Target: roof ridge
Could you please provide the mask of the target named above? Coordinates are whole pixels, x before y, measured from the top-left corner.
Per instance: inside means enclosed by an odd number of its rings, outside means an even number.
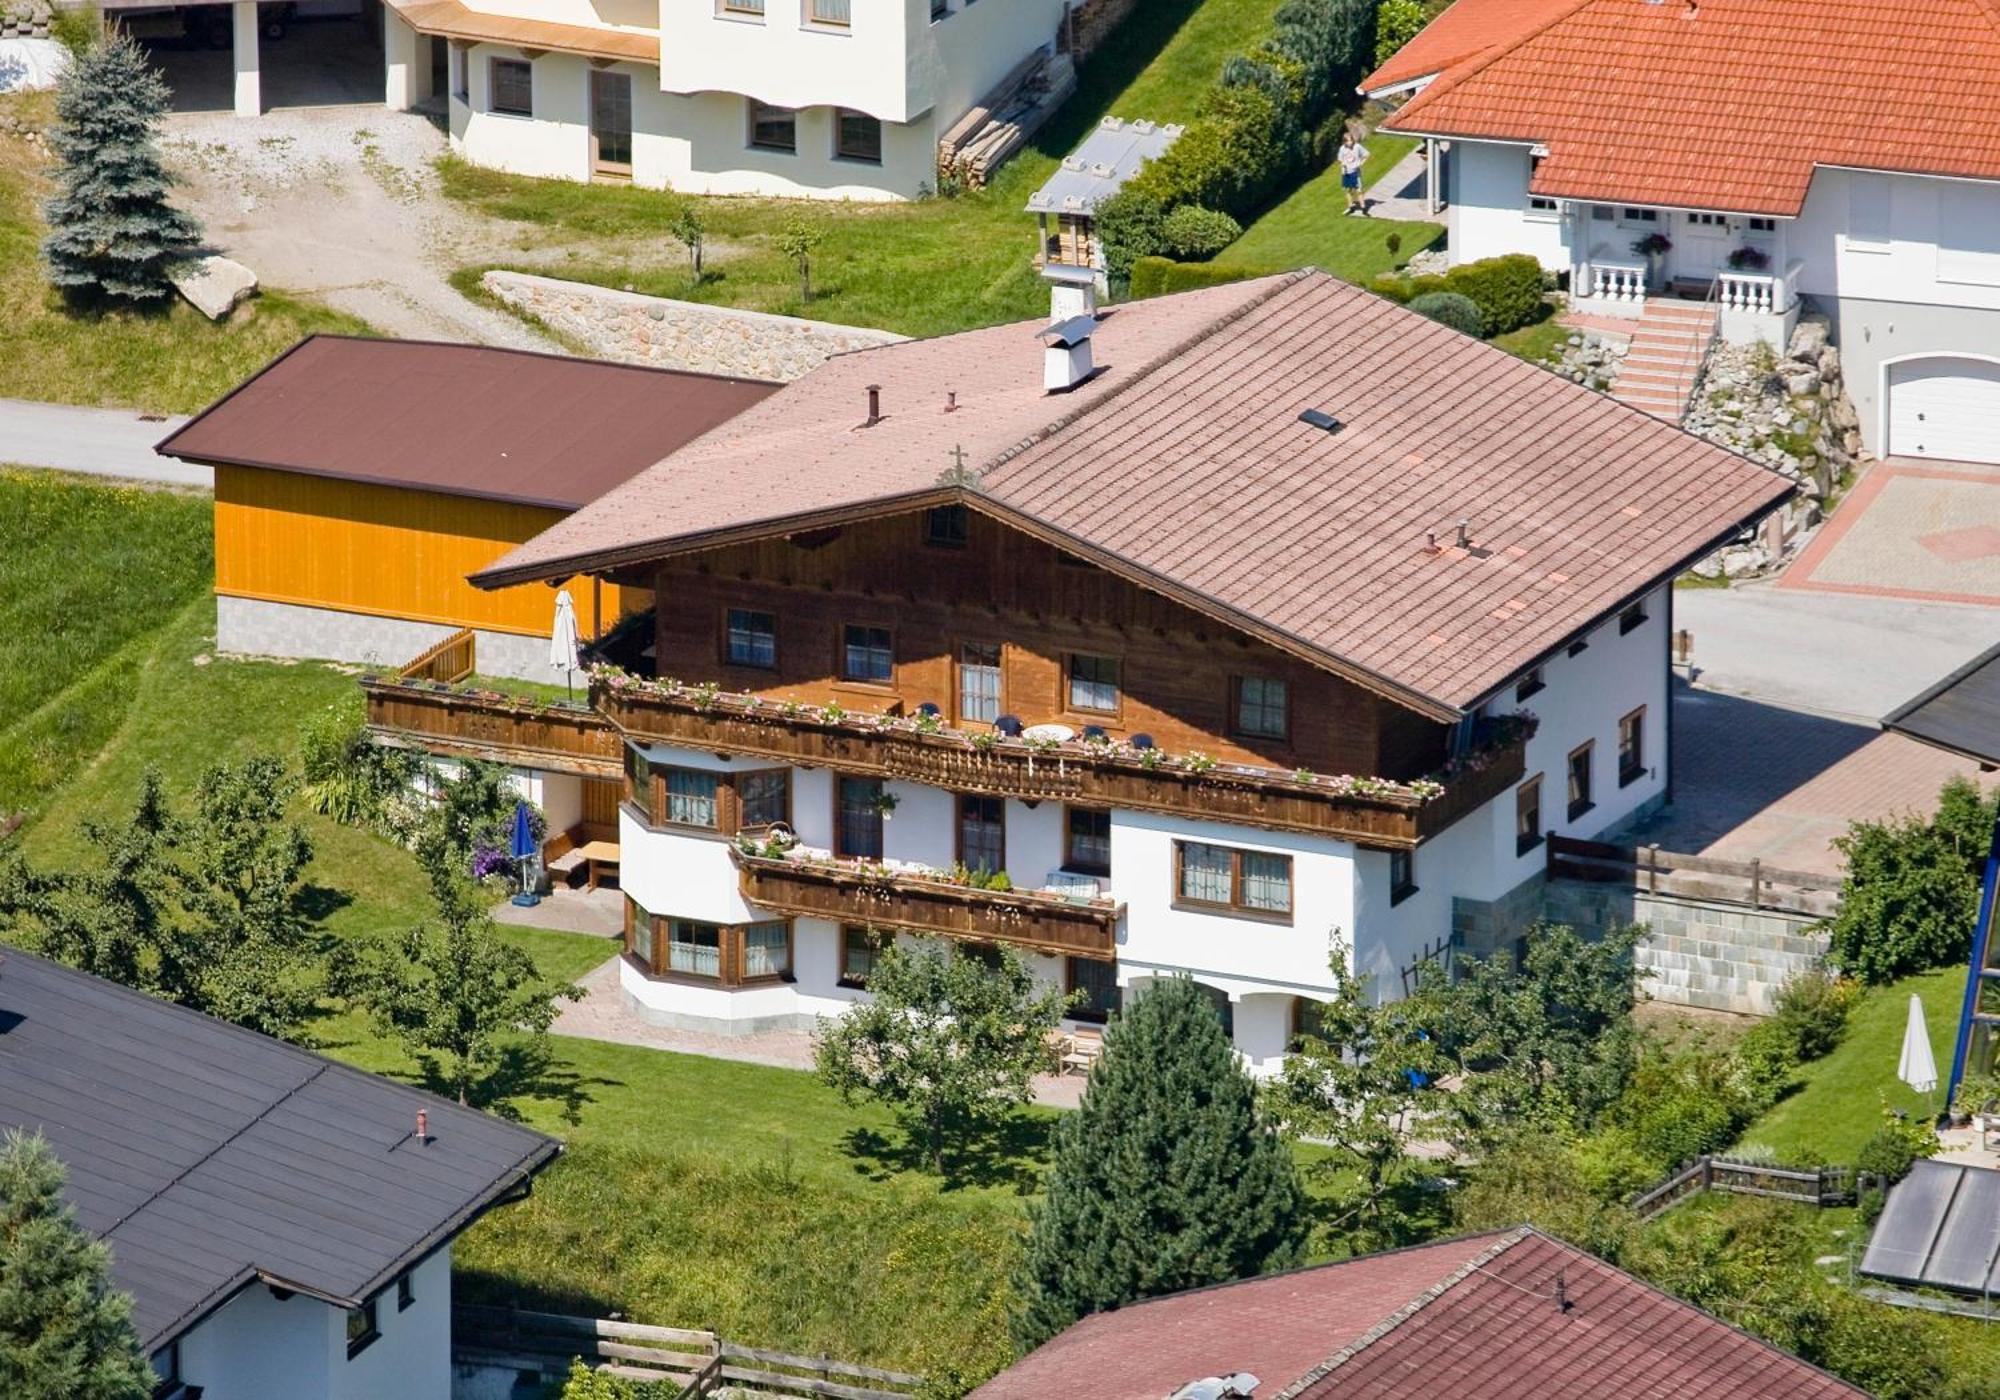
[[[1540,1234],[1531,1224],[1514,1228],[1492,1246],[1476,1255],[1437,1283],[1426,1289],[1347,1346],[1307,1372],[1274,1396],[1272,1400],[1293,1400],[1374,1343],[1392,1332],[1492,1261],[1525,1240]]]
[[[1514,52],[1553,27],[1566,21],[1582,10],[1596,4],[1599,0],[1574,0],[1512,40],[1491,45],[1458,64],[1442,72],[1430,83],[1411,96],[1400,108],[1380,124],[1394,131],[1402,129],[1395,124],[1415,109],[1421,110],[1432,98],[1451,91],[1501,58]]]
[[[1103,406],[1114,401],[1186,353],[1282,293],[1309,280],[1331,276],[1317,267],[1312,265],[1272,277],[1265,288],[1142,363],[1126,377],[1109,385],[1104,391],[1030,433],[983,463],[976,474],[979,478],[1086,417]],[[984,494],[983,485],[972,488]]]

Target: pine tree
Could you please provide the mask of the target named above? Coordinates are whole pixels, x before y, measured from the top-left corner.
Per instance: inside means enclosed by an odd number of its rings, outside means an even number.
[[[110,1251],[78,1226],[62,1197],[64,1170],[43,1139],[14,1131],[0,1145],[0,1394],[15,1400],[147,1400],[155,1379],[130,1326],[131,1299],[109,1288]]]
[[[73,62],[59,85],[52,144],[61,162],[57,172],[58,192],[44,208],[51,231],[42,246],[50,280],[72,303],[114,302],[155,303],[170,293],[169,268],[195,250],[201,235],[196,221],[167,202],[172,180],[161,161],[154,134],[168,101],[168,88],[129,36],[117,35],[100,42]]]
[[[1289,1149],[1259,1109],[1254,1085],[1236,1061],[1219,1019],[1203,991],[1185,977],[1157,982],[1133,1001],[1110,1029],[1078,1111],[1058,1122],[1046,1197],[1031,1213],[1032,1226],[1019,1278],[1015,1336],[1024,1347],[1039,1344],[1086,1314],[1170,1292],[1243,1278],[1298,1263],[1305,1235],[1304,1196]]]

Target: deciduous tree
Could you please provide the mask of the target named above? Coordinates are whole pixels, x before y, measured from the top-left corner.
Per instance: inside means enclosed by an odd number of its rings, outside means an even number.
[[[51,283],[73,302],[156,304],[171,293],[170,267],[194,251],[202,236],[194,219],[168,202],[172,179],[161,161],[155,137],[168,97],[166,85],[131,38],[118,34],[98,42],[73,61],[59,84],[52,144],[58,157],[57,192],[44,207],[50,230],[42,248]]]
[[[1258,1106],[1255,1087],[1238,1063],[1214,1008],[1192,980],[1177,978],[1156,982],[1133,999],[1107,1032],[1104,1053],[1093,1069],[1080,1108],[1058,1122],[1045,1198],[1031,1210],[1031,1230],[1018,1280],[1017,1341],[1035,1346],[1084,1315],[1176,1290],[1239,1279],[1298,1262],[1303,1247],[1305,1198],[1288,1148]]]
[[[422,1062],[439,1087],[466,1104],[489,1105],[504,1101],[511,1055],[539,1053],[558,1012],[557,1001],[581,996],[576,987],[554,985],[542,978],[528,952],[503,940],[483,905],[476,884],[435,850],[425,854],[437,914],[435,921],[409,930],[402,937],[363,946],[343,982],[352,997],[364,1006]]]
[[[0,1393],[18,1400],[148,1400],[156,1380],[131,1328],[131,1299],[110,1286],[110,1251],[81,1228],[62,1198],[65,1172],[45,1140],[10,1129],[0,1148]]]
[[[836,1020],[823,1020],[815,1037],[819,1075],[846,1098],[867,1097],[890,1107],[932,1170],[944,1173],[948,1147],[956,1140],[985,1134],[1012,1109],[1029,1101],[1035,1073],[1053,1067],[1048,1035],[1057,1026],[1068,999],[1062,991],[1039,984],[1018,952],[1002,947],[990,962],[937,940],[882,948],[869,975],[870,999]]]

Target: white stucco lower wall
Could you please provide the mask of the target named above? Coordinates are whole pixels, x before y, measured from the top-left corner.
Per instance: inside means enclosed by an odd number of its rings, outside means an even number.
[[[882,125],[882,161],[878,164],[839,158],[834,154],[835,112],[831,106],[806,107],[798,111],[796,151],[784,152],[751,147],[748,99],[738,93],[709,91],[686,94],[662,92],[655,66],[617,62],[605,70],[629,76],[632,96],[632,182],[637,186],[699,194],[822,198],[873,201],[913,198],[935,181],[936,129],[931,114]],[[473,164],[521,175],[579,181],[592,179],[590,130],[590,60],[574,54],[546,53],[532,61],[532,116],[491,111],[490,59],[520,59],[518,49],[482,44],[470,48],[466,95],[450,99],[449,124],[452,149]]]
[[[1529,208],[1530,148],[1525,145],[1460,140],[1453,143],[1447,163],[1447,217],[1449,258],[1454,265],[1514,253],[1532,253],[1549,271],[1568,272],[1572,260],[1565,244],[1564,223],[1556,213]]]
[[[346,1312],[300,1293],[281,1300],[263,1283],[250,1285],[180,1339],[182,1382],[200,1387],[206,1400],[451,1400],[450,1249],[431,1255],[411,1271],[411,1306],[399,1310],[393,1283],[376,1298],[377,1339],[351,1358],[347,1355]]]

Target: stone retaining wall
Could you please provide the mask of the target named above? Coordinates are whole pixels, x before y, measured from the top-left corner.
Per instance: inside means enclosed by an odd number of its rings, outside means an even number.
[[[1826,935],[1813,931],[1820,915],[1767,909],[1665,893],[1651,894],[1623,885],[1557,880],[1546,885],[1545,916],[1552,922],[1566,923],[1591,937],[1618,923],[1639,922],[1650,930],[1635,952],[1645,994],[1662,1003],[1750,1014],[1769,1014],[1776,991],[1791,977],[1817,966],[1827,950]]]
[[[481,277],[484,288],[504,303],[539,320],[601,358],[687,371],[779,381],[796,379],[837,353],[899,342],[906,338],[884,331],[680,301],[496,269]]]

